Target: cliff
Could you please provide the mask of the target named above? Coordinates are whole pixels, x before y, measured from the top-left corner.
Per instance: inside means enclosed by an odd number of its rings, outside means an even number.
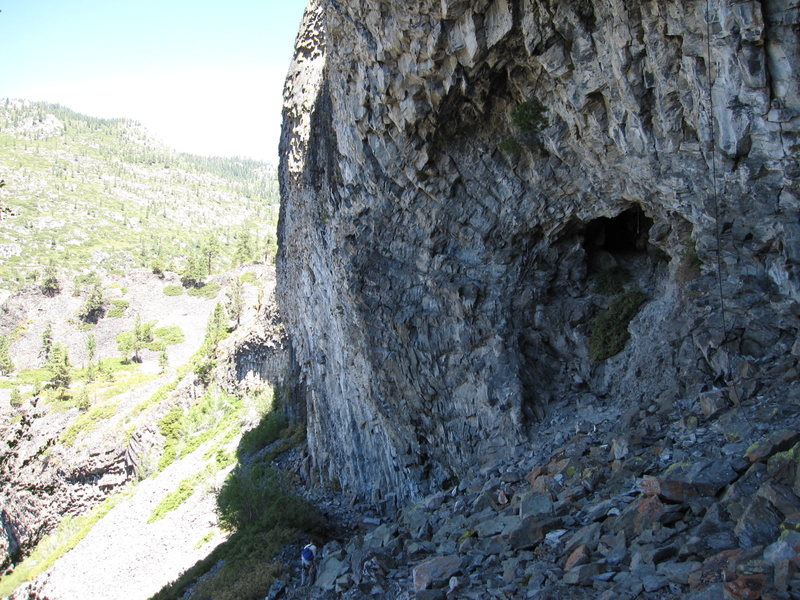
[[[305,387],[309,445],[316,475],[388,505],[448,486],[466,467],[511,456],[533,436],[552,402],[665,405],[702,395],[736,406],[755,397],[797,398],[800,238],[797,152],[800,105],[798,82],[800,9],[793,0],[645,0],[636,4],[617,0],[443,0],[439,2],[370,3],[353,0],[311,0],[302,26],[286,86],[280,172],[282,204],[279,228],[278,296]]]

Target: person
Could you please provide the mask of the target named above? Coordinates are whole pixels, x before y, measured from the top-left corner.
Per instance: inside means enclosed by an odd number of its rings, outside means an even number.
[[[317,548],[311,540],[301,551],[302,574],[301,575],[301,586],[313,582],[316,574],[316,560]]]

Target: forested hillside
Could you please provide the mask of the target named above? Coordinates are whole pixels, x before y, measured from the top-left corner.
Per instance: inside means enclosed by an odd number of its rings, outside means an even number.
[[[114,275],[132,266],[145,266],[155,271],[174,270],[193,280],[235,264],[274,255],[278,200],[275,168],[249,159],[200,157],[174,152],[159,144],[136,122],[119,119],[102,119],[84,116],[61,106],[8,99],[0,103],[0,204],[4,207],[0,224],[0,288],[12,290],[29,281],[41,282],[47,270],[60,276],[98,269]]]

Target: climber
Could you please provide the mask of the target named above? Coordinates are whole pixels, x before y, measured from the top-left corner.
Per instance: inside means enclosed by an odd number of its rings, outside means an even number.
[[[316,572],[316,560],[317,547],[310,541],[301,551],[301,560],[302,566],[301,581],[301,585],[305,585],[312,582],[315,578]]]

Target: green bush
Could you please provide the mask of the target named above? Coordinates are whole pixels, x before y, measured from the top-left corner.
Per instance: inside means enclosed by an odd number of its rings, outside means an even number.
[[[126,311],[130,304],[129,300],[121,299],[114,299],[110,301],[112,306],[106,314],[107,317],[112,318],[119,318],[123,317]]]
[[[268,414],[261,420],[257,426],[243,434],[239,447],[240,452],[244,454],[252,454],[267,446],[279,438],[283,430],[286,426],[286,421],[283,415],[277,411],[273,411]]]
[[[595,277],[594,288],[595,292],[608,296],[612,296],[622,292],[624,289],[624,285],[630,281],[631,275],[627,269],[619,266],[614,266],[603,270]]]
[[[166,326],[154,329],[153,333],[154,333],[156,339],[161,341],[166,346],[182,343],[186,339],[184,334],[179,326]]]
[[[168,285],[163,288],[163,293],[168,296],[178,296],[184,294],[184,288],[179,285]]]
[[[592,320],[589,338],[589,356],[594,362],[599,362],[617,354],[622,351],[630,336],[628,326],[631,321],[638,313],[641,306],[648,298],[640,290],[632,290],[623,293],[614,299],[608,309]]]
[[[257,277],[255,273],[251,271],[247,271],[241,275],[239,279],[242,283],[246,283],[255,284],[257,279]]]
[[[548,125],[548,120],[546,113],[548,109],[535,98],[522,103],[512,112],[511,117],[513,122],[521,131],[530,136],[534,136],[541,132],[542,129]]]
[[[216,297],[221,290],[221,286],[217,284],[213,283],[209,283],[200,287],[190,287],[187,293],[191,296],[196,296],[202,297],[208,299],[212,299]]]
[[[501,142],[497,145],[498,149],[508,154],[519,154],[523,149],[522,145],[517,139],[511,138]]]
[[[261,529],[271,529],[278,526],[309,530],[317,526],[317,516],[310,503],[293,493],[285,475],[272,466],[257,462],[237,466],[227,478],[217,498],[218,512],[221,525],[230,530],[237,530],[257,526]]]
[[[216,361],[210,358],[206,358],[195,365],[194,369],[194,373],[197,378],[202,384],[207,385],[210,383],[213,370],[216,366]]]
[[[21,394],[18,387],[13,387],[10,397],[10,405],[15,408],[21,406],[23,402]]]

